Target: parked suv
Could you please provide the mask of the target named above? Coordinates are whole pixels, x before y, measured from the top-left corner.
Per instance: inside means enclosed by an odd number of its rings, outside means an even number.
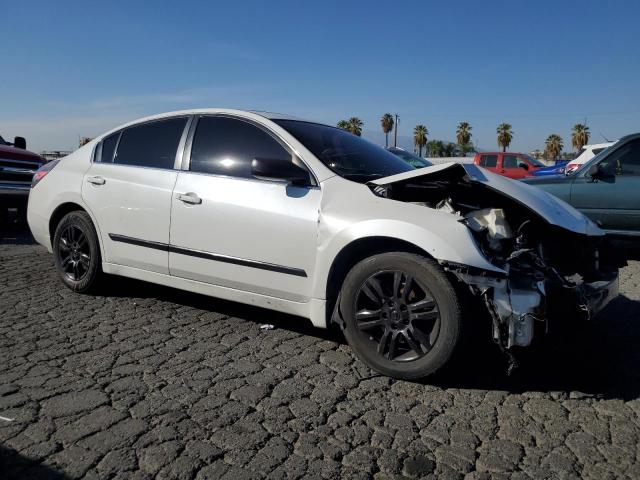
[[[543,163],[528,155],[520,153],[502,152],[483,152],[481,153],[476,153],[474,160],[475,164],[495,173],[514,179],[519,179],[532,176],[532,172],[539,168],[546,167]]]
[[[5,216],[8,208],[17,208],[20,214],[26,211],[28,196],[33,176],[38,169],[46,163],[45,159],[34,153],[26,150],[26,140],[22,137],[15,137],[14,142],[10,143],[6,141],[0,136],[0,220]]]
[[[404,379],[422,378],[442,368],[459,348],[467,323],[491,319],[494,339],[505,351],[532,343],[535,323],[566,322],[571,315],[592,316],[618,294],[617,265],[610,263],[602,246],[603,232],[586,217],[546,192],[496,175],[471,164],[452,163],[416,169],[388,151],[342,129],[277,114],[220,109],[180,111],[146,118],[108,131],[59,162],[49,162],[36,175],[29,199],[28,222],[35,239],[51,251],[60,280],[73,291],[88,292],[95,289],[104,273],[126,276],[302,316],[318,327],[339,324],[353,350],[367,364],[381,373]],[[565,245],[572,245],[573,256],[565,255]]]

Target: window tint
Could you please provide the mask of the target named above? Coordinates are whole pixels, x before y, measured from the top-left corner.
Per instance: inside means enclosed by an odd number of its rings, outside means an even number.
[[[627,143],[602,160],[600,164],[604,171],[611,175],[640,175],[640,138]]]
[[[502,167],[505,168],[518,168],[519,160],[517,156],[508,155],[504,155],[503,158]]]
[[[592,151],[592,152],[594,156],[598,154],[603,151],[606,147],[602,147],[604,148],[594,148]]]
[[[115,149],[120,133],[121,132],[117,132],[107,137],[102,141],[98,151],[96,160],[105,163],[109,163],[113,162],[113,158]]]
[[[496,167],[497,165],[497,155],[482,155],[480,159],[480,166],[491,168],[492,167]]]
[[[244,121],[227,117],[206,116],[199,119],[194,138],[191,152],[190,171],[246,178],[253,178],[251,172],[251,163],[254,158],[275,159],[292,159],[292,155],[286,151],[284,147],[268,133],[256,126]]]
[[[173,118],[167,120],[163,120],[130,127],[123,131],[118,147],[114,162],[119,164],[158,168],[173,169],[178,146],[187,118]]]

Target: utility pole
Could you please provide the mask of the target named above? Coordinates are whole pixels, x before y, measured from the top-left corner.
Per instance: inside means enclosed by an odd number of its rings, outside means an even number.
[[[395,114],[395,121],[394,125],[395,129],[394,134],[394,148],[398,147],[397,146],[397,133],[399,117],[398,114]]]

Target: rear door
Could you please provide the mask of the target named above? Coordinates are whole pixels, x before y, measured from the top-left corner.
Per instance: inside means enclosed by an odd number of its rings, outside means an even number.
[[[168,274],[168,253],[171,195],[177,178],[176,159],[179,145],[186,131],[188,117],[175,117],[131,126],[107,137],[97,146],[92,165],[84,176],[82,190],[83,199],[97,220],[99,233],[105,257],[102,261]]]
[[[600,224],[602,228],[611,232],[618,232],[622,234],[640,234],[640,139],[635,139],[627,142],[614,150],[599,162],[604,177],[594,180],[584,172],[577,176],[572,186],[571,195],[571,201],[572,205]]]
[[[317,238],[321,190],[310,172],[308,186],[293,186],[282,182],[257,179],[251,175],[251,163],[254,158],[268,159],[288,159],[306,169],[293,152],[265,127],[241,118],[218,115],[200,117],[184,154],[189,156],[188,171],[180,171],[175,188],[172,208],[169,262],[171,275],[298,302],[306,301],[310,296],[317,249]]]

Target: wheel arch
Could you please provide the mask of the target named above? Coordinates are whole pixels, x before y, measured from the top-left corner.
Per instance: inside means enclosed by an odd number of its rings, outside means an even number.
[[[103,246],[101,240],[100,232],[96,221],[89,209],[77,202],[72,200],[61,203],[54,209],[49,218],[48,230],[51,244],[53,247],[53,242],[55,231],[57,226],[64,216],[73,211],[81,211],[88,214],[96,231],[98,243],[100,247],[100,252],[103,259],[105,258]]]
[[[349,271],[358,263],[366,258],[382,253],[395,252],[399,252],[414,253],[433,260],[433,256],[422,248],[415,244],[405,240],[387,236],[368,236],[353,240],[342,248],[334,258],[328,271],[325,290],[327,325],[330,324],[336,302],[343,283]]]

